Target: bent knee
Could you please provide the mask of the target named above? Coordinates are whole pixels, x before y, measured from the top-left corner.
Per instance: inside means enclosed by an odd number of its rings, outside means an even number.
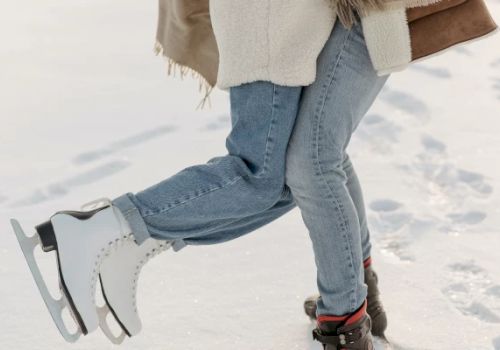
[[[320,185],[320,175],[317,162],[314,158],[312,153],[308,154],[307,150],[299,147],[290,146],[288,150],[287,155],[285,178],[285,182],[295,195],[302,193],[309,193],[316,191]]]
[[[329,187],[346,182],[346,174],[343,167],[345,154],[342,149],[330,149],[326,155],[310,153],[308,154],[306,150],[296,149],[291,147],[287,155],[285,183],[291,188],[295,195],[301,192],[311,195],[319,192],[319,194]]]

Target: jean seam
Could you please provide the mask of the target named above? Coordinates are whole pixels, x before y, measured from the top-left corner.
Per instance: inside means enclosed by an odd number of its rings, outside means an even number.
[[[262,170],[254,176],[259,179],[265,176],[268,171],[269,160],[271,155],[271,150],[273,143],[272,133],[275,127],[276,123],[276,117],[275,110],[276,106],[275,104],[277,93],[277,86],[273,83],[273,91],[271,113],[270,124],[266,140],[266,144],[264,154],[264,160]]]
[[[336,61],[331,70],[330,83],[324,85],[323,94],[320,99],[315,118],[317,123],[314,129],[313,137],[314,141],[312,155],[313,153],[313,162],[316,168],[315,171],[319,176],[326,186],[330,193],[330,197],[334,203],[342,219],[339,227],[347,244],[346,251],[351,253],[346,255],[349,261],[350,259],[349,267],[351,267],[354,273],[354,259],[352,253],[352,242],[348,234],[350,227],[345,215],[344,209],[338,198],[335,191],[327,180],[322,168],[320,160],[320,131],[325,114],[324,110],[328,96],[328,91],[335,81],[335,75],[342,59],[345,48],[351,35],[351,31],[349,31],[345,38]],[[355,302],[356,295],[355,290],[357,286],[357,282],[355,282],[350,292],[350,309],[354,310],[357,306]],[[353,281],[355,277],[353,273],[352,277]]]

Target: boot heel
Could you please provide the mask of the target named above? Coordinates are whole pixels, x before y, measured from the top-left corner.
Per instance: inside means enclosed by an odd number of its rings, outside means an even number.
[[[35,228],[40,238],[41,245],[43,252],[49,252],[54,251],[57,247],[57,242],[53,226],[50,220],[35,227]]]

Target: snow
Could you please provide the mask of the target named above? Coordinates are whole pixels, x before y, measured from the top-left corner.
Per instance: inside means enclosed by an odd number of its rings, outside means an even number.
[[[212,110],[194,111],[201,97],[193,80],[167,79],[163,61],[152,54],[157,4],[153,2],[94,0],[56,1],[4,0],[0,14],[0,123],[0,227],[3,243],[0,249],[0,349],[59,349],[68,348],[55,329],[29,273],[7,219],[18,217],[26,229],[35,226],[58,209],[70,209],[96,198],[137,191],[171,175],[185,167],[224,153],[224,138],[229,129],[228,98],[222,91],[212,95]],[[416,65],[405,72],[394,75],[356,133],[349,149],[364,187],[374,246],[374,260],[390,322],[388,335],[398,349],[500,349],[500,198],[497,190],[500,186],[500,36],[496,35]],[[241,239],[218,246],[188,248],[178,253],[166,252],[147,265],[140,280],[139,305],[144,324],[144,333],[125,342],[122,349],[316,349],[321,349],[309,336],[314,325],[302,314],[302,300],[315,291],[315,273],[311,245],[297,210],[271,225]],[[74,344],[73,349],[113,349],[99,331]],[[57,281],[51,255],[40,255],[48,280]],[[488,1],[495,18],[500,22],[500,0]]]

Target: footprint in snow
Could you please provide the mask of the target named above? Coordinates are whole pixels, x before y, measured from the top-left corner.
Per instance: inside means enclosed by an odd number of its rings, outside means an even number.
[[[494,190],[483,174],[459,168],[448,159],[446,144],[430,135],[421,135],[421,142],[423,151],[418,154],[412,164],[400,168],[414,179],[416,173],[421,179],[412,183],[412,186],[418,185],[429,197],[429,202],[432,207],[432,211],[441,217],[438,229],[442,232],[457,232],[466,231],[468,227],[479,224],[485,220],[487,216],[485,212],[472,208],[467,207],[470,198],[489,198]]]
[[[353,141],[356,142],[360,142],[366,144],[370,150],[377,153],[386,154],[392,151],[393,147],[397,144],[402,128],[378,114],[370,114],[365,116],[354,134]]]
[[[416,64],[409,67],[410,69],[430,76],[434,78],[447,79],[451,78],[451,74],[449,70],[445,68],[438,68],[430,67],[426,65],[422,64]]]
[[[35,191],[30,195],[26,197],[11,203],[11,206],[18,207],[34,205],[61,197],[66,195],[74,188],[89,185],[107,177],[114,175],[130,166],[130,162],[123,160],[116,160],[104,164],[66,179],[50,184],[43,188]]]
[[[165,125],[153,129],[144,131],[126,138],[119,140],[101,148],[97,149],[77,155],[72,162],[81,165],[96,161],[108,156],[112,155],[125,149],[137,146],[141,144],[160,137],[175,131],[177,127],[170,125]]]
[[[421,138],[421,142],[425,150],[429,152],[433,152],[442,154],[446,152],[447,147],[444,143],[429,135],[423,135]]]
[[[497,59],[490,64],[492,68],[493,67],[496,68],[500,67],[500,58]]]
[[[486,219],[487,215],[486,213],[479,211],[469,211],[471,212],[461,213],[455,213],[449,214],[447,215],[449,219],[454,223],[452,224],[461,225],[476,225],[482,222]]]
[[[491,79],[493,80],[493,88],[497,90],[500,90],[500,78],[495,78]]]
[[[203,127],[202,126],[201,130],[206,131],[215,131],[223,129],[228,129],[231,125],[231,118],[227,115],[221,115],[217,117],[212,121],[208,123]]]
[[[373,200],[369,205],[370,212],[369,221],[369,225],[375,235],[383,253],[395,257],[401,261],[414,261],[413,255],[408,251],[412,241],[412,237],[416,227],[420,222],[414,218],[411,214],[404,210],[403,204],[390,199]]]
[[[390,105],[397,109],[401,110],[412,116],[416,117],[422,122],[426,122],[430,117],[430,111],[428,107],[425,102],[405,92],[397,90],[394,90],[386,86],[382,91],[380,95],[380,99]]]
[[[446,144],[428,134],[421,137],[421,143],[423,147],[423,151],[416,155],[415,160],[411,166],[401,168],[414,175],[415,173],[419,174],[424,180],[424,187],[435,197],[440,199],[440,202],[450,202],[454,203],[463,202],[463,200],[472,195],[478,197],[489,197],[493,192],[493,188],[488,182],[484,175],[476,172],[470,171],[456,167],[453,163],[448,160]]]
[[[500,78],[494,78],[493,81],[493,86],[492,86],[495,91],[500,92]],[[496,96],[498,97],[496,98],[500,99],[500,94]]]
[[[493,347],[494,350],[500,350],[500,336],[493,339],[492,343]]]
[[[467,262],[456,263],[448,266],[450,284],[441,290],[442,292],[454,306],[458,311],[467,316],[473,317],[487,323],[500,323],[500,285],[495,284],[485,270],[478,266],[472,261],[465,261]]]
[[[463,183],[468,185],[472,189],[478,193],[485,195],[491,195],[493,192],[493,187],[487,183],[484,175],[475,172],[469,171],[462,169],[457,169],[457,176],[459,180]]]
[[[393,212],[399,209],[403,206],[401,203],[394,201],[390,199],[383,199],[381,200],[377,200],[370,203],[370,209],[376,212]]]

